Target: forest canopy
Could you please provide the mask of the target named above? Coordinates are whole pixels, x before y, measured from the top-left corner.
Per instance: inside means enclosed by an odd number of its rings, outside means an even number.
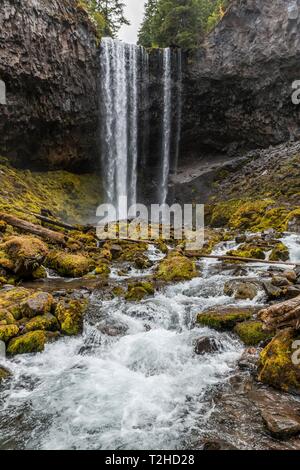
[[[145,13],[142,25],[139,34],[139,44],[145,47],[161,47],[176,46],[184,48],[196,48],[201,42],[205,34],[213,28],[223,16],[230,0],[146,0]]]

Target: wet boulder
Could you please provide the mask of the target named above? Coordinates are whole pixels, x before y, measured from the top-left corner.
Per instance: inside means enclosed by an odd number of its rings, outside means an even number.
[[[48,267],[54,270],[59,274],[64,277],[74,277],[72,278],[82,277],[92,271],[95,267],[95,262],[91,259],[81,254],[75,254],[67,253],[63,251],[51,251],[46,260],[46,263]]]
[[[59,301],[56,307],[55,315],[60,325],[61,332],[65,334],[70,336],[77,335],[81,333],[83,328],[83,316],[87,309],[88,305],[88,301],[85,299],[64,299]]]
[[[298,356],[294,347],[296,341],[300,341],[300,335],[293,328],[288,328],[279,332],[263,350],[260,355],[258,373],[258,380],[264,383],[286,392],[294,393],[300,395],[300,364],[298,360]]]
[[[58,321],[55,316],[49,313],[47,313],[43,315],[39,315],[25,322],[25,331],[27,332],[39,330],[46,331],[57,331],[60,329]]]
[[[241,340],[246,346],[256,346],[265,341],[272,338],[271,334],[263,330],[263,323],[260,321],[246,321],[241,323],[240,323],[235,326],[234,331]]]
[[[172,282],[190,280],[200,275],[196,265],[195,261],[190,258],[184,256],[180,253],[176,251],[169,253],[167,257],[161,261],[158,267],[156,274],[156,278],[162,280],[166,282]]]
[[[20,308],[23,316],[31,318],[42,315],[49,314],[54,303],[54,300],[51,294],[44,292],[36,292],[29,296],[26,300],[21,303]]]
[[[128,285],[128,289],[126,294],[125,295],[125,300],[130,301],[139,301],[148,296],[153,295],[155,291],[154,286],[152,282],[146,282],[139,282],[133,283]]]
[[[46,244],[36,237],[30,236],[13,236],[0,246],[0,250],[7,256],[7,269],[12,271],[20,278],[25,279],[32,278],[34,273],[43,263],[48,253],[48,248]]]
[[[195,345],[195,352],[197,355],[201,355],[218,352],[221,348],[221,344],[220,343],[217,339],[212,336],[204,336],[197,339]]]
[[[289,259],[289,251],[286,245],[281,242],[277,244],[276,245],[273,249],[269,257],[270,261],[288,261]]]
[[[197,322],[201,325],[205,326],[221,331],[232,330],[239,323],[251,319],[254,314],[256,313],[257,309],[253,308],[226,307],[225,307],[220,307],[216,308],[213,308],[198,314],[197,318]]]
[[[0,312],[4,314],[8,312],[13,316],[15,320],[19,320],[22,316],[22,310],[21,305],[33,292],[29,290],[21,287],[17,287],[15,288],[5,289],[0,291]]]
[[[7,350],[7,354],[10,355],[22,354],[42,352],[44,349],[46,342],[52,337],[44,331],[33,331],[17,337],[10,340],[8,344]]]
[[[264,422],[268,430],[273,437],[277,439],[287,439],[293,436],[300,434],[300,405],[298,410],[290,410],[289,412],[281,411],[277,406],[272,409],[268,409],[262,410],[261,414]]]
[[[8,379],[12,375],[10,371],[4,367],[0,365],[0,385],[2,381]]]
[[[19,327],[16,325],[12,325],[14,324],[10,325],[0,325],[0,341],[2,341],[5,343],[6,343],[12,338],[13,338],[18,335],[19,331]]]
[[[224,286],[224,294],[231,297],[233,296],[236,300],[245,300],[249,299],[250,300],[254,299],[257,295],[261,286],[257,280],[247,279],[232,279],[234,280],[227,281]]]

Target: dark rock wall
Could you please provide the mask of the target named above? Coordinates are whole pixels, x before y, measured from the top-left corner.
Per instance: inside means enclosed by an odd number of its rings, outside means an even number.
[[[7,85],[7,106],[0,105],[0,155],[9,156],[17,165],[85,170],[95,165],[98,160],[96,140],[98,120],[97,65],[97,46],[94,28],[84,11],[77,8],[77,0],[1,0],[0,9],[0,77]]]
[[[239,149],[251,149],[257,147],[265,147],[286,141],[300,138],[300,106],[295,106],[291,101],[293,80],[300,80],[300,0],[235,0],[222,21],[210,35],[201,49],[186,55],[184,69],[184,102],[182,140],[182,155],[183,159],[189,156],[197,157],[202,151],[235,153]]]

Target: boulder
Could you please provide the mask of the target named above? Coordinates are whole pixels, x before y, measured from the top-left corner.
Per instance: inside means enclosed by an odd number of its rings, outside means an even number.
[[[39,330],[53,331],[57,331],[60,329],[59,324],[57,318],[53,315],[49,313],[45,313],[44,315],[39,315],[25,322],[25,331],[27,332]]]
[[[287,439],[293,436],[300,434],[300,407],[296,410],[290,410],[289,414],[283,411],[283,413],[277,406],[272,409],[268,409],[262,410],[261,414],[267,428],[273,437],[277,439]]]
[[[240,323],[235,326],[234,331],[245,345],[250,346],[256,346],[265,341],[272,338],[271,334],[263,330],[263,323],[259,321],[246,321],[241,323]]]
[[[67,277],[72,277],[74,278],[81,277],[87,274],[95,268],[95,262],[89,258],[81,254],[73,254],[67,253],[63,251],[51,251],[46,260],[47,266],[55,271],[62,276]]]
[[[155,277],[166,282],[172,282],[190,280],[195,277],[199,276],[199,272],[194,261],[190,258],[183,256],[179,252],[175,251],[168,254],[167,257],[160,262]]]
[[[45,331],[33,331],[20,336],[10,340],[8,344],[7,350],[7,354],[10,355],[22,354],[31,353],[41,352],[43,351],[48,338]]]
[[[36,292],[28,297],[26,300],[21,303],[20,308],[23,316],[30,318],[37,316],[44,315],[50,313],[54,300],[51,294],[44,292]]]
[[[196,340],[195,349],[195,353],[198,355],[203,355],[209,353],[214,353],[219,351],[221,346],[219,342],[215,339],[217,338],[206,336],[202,336],[204,337],[201,337]]]
[[[294,360],[293,352],[295,352],[294,346],[294,342],[300,340],[300,336],[290,327],[279,332],[263,350],[260,355],[258,371],[258,380],[264,383],[286,392],[294,393],[300,395],[300,364]]]
[[[254,299],[257,295],[261,284],[256,281],[246,279],[242,280],[236,279],[238,280],[231,280],[226,282],[224,286],[224,294],[228,296],[233,296],[237,300],[244,300],[248,299],[250,300]]]
[[[136,282],[138,283],[129,284],[127,293],[125,295],[125,300],[130,301],[139,301],[146,297],[150,295],[153,295],[155,291],[153,284],[150,282]]]
[[[71,299],[66,299],[58,302],[55,312],[55,315],[60,325],[61,332],[65,334],[70,336],[77,335],[81,333],[83,328],[83,317],[86,310],[88,306],[87,300]]]
[[[0,341],[2,341],[5,343],[7,343],[10,339],[15,337],[18,335],[19,331],[19,327],[16,325],[0,325]]]
[[[12,375],[10,371],[2,366],[0,364],[0,385],[2,381],[9,378]]]
[[[281,242],[274,247],[270,255],[269,260],[272,261],[288,261],[289,259],[289,251],[286,245],[285,245]]]
[[[22,302],[26,300],[33,292],[29,290],[21,287],[17,287],[15,288],[6,289],[0,291],[0,310],[1,312],[5,311],[11,313],[15,320],[19,320],[22,316],[22,310],[21,306]]]
[[[30,236],[13,236],[4,243],[1,248],[6,254],[13,264],[12,271],[19,277],[25,279],[33,277],[33,273],[40,267],[48,253],[48,248],[46,244],[36,237]]]
[[[221,307],[217,308],[211,309],[198,314],[197,319],[197,323],[218,330],[232,330],[239,323],[251,319],[257,309],[253,308],[226,307],[225,307]]]

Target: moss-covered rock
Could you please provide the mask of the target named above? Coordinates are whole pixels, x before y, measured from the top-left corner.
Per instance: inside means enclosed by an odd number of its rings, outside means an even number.
[[[251,319],[253,315],[254,310],[250,308],[246,308],[230,307],[226,308],[222,307],[224,308],[212,309],[198,314],[197,319],[197,323],[220,331],[227,330],[231,330],[239,323]]]
[[[54,300],[51,294],[44,292],[37,292],[30,295],[26,300],[21,303],[20,308],[23,316],[30,318],[40,315],[43,315],[51,312],[51,310]]]
[[[141,282],[137,283],[129,284],[127,293],[125,295],[125,299],[128,301],[139,301],[146,297],[150,295],[153,295],[155,291],[153,284],[150,282]]]
[[[5,310],[12,314],[15,319],[18,320],[22,317],[22,310],[21,305],[33,292],[29,290],[21,287],[17,287],[8,290],[0,291],[0,311]]]
[[[31,319],[25,323],[25,331],[27,332],[39,330],[52,331],[57,331],[60,329],[59,324],[57,318],[53,315],[49,313],[48,313],[44,315],[39,315]]]
[[[13,264],[12,271],[21,278],[32,278],[32,273],[40,267],[48,253],[48,248],[46,244],[37,238],[32,236],[12,236],[0,247],[0,249],[4,251]]]
[[[267,346],[263,350],[260,355],[258,375],[258,379],[262,382],[284,391],[292,393],[300,394],[300,365],[292,361],[292,357],[296,350],[292,348],[294,341],[299,341],[300,339],[294,329],[289,328],[279,332]]]
[[[33,331],[17,337],[9,341],[7,349],[7,354],[10,355],[22,354],[31,353],[41,352],[43,351],[48,338],[45,331]]]
[[[273,249],[270,255],[270,261],[285,261],[289,260],[289,250],[287,246],[283,243],[281,242],[277,244],[276,245]]]
[[[70,336],[79,334],[82,332],[83,324],[83,317],[86,310],[88,306],[87,300],[75,300],[63,300],[59,302],[56,308],[55,315],[59,322],[62,334],[63,333]]]
[[[51,251],[46,260],[46,263],[48,267],[53,269],[62,276],[67,277],[81,277],[87,274],[95,268],[95,264],[90,258],[85,256],[81,254],[72,254],[61,251]]]
[[[46,269],[42,266],[41,266],[32,272],[32,276],[33,280],[37,280],[46,279],[47,277],[47,273]]]
[[[13,315],[9,311],[5,310],[0,310],[0,324],[5,325],[9,325],[17,323]]]
[[[1,220],[0,221],[0,233],[5,233],[7,227],[7,223],[5,221]]]
[[[105,277],[105,278],[109,276],[110,272],[110,268],[107,262],[106,263],[104,259],[104,261],[100,263],[98,262],[96,267],[95,270],[95,274],[98,276]]]
[[[0,325],[0,341],[2,341],[6,343],[12,338],[13,338],[18,335],[19,331],[19,327],[18,326],[14,324],[9,324],[11,325]]]
[[[240,323],[235,326],[234,331],[239,337],[245,345],[250,346],[256,346],[263,341],[267,341],[265,340],[269,339],[273,336],[263,331],[263,323],[258,321],[246,321],[241,323]]]
[[[175,251],[170,253],[165,259],[160,262],[157,272],[155,277],[166,282],[190,280],[195,277],[199,276],[199,272],[197,269],[195,261],[190,258],[186,257],[179,253],[180,252]]]
[[[234,256],[244,258],[251,258],[265,260],[266,256],[264,250],[260,247],[255,246],[250,244],[243,244],[239,249],[235,250],[231,250],[226,253],[227,256]]]

